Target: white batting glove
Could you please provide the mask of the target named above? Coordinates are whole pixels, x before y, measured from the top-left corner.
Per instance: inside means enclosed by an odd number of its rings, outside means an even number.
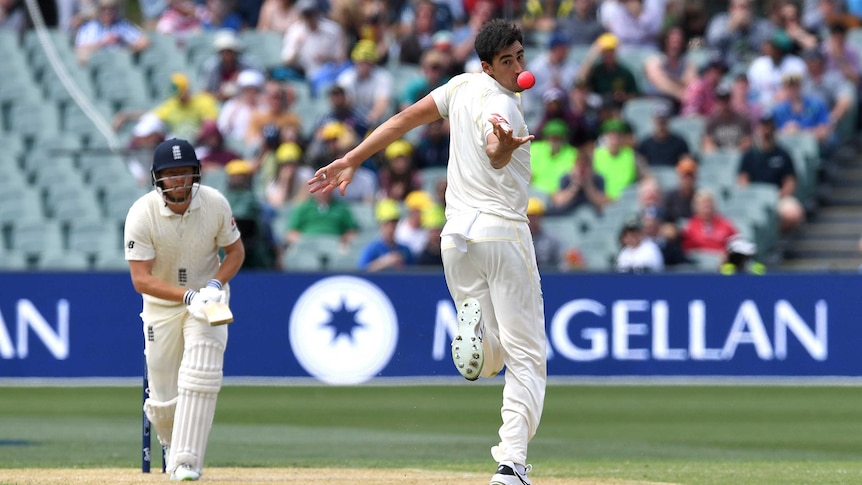
[[[206,319],[203,309],[205,305],[209,300],[207,297],[196,291],[190,289],[185,292],[183,300],[187,307],[189,314],[197,318]]]
[[[226,292],[222,288],[221,282],[216,279],[211,279],[207,284],[207,286],[199,290],[199,293],[204,296],[207,300],[222,303],[226,302]]]

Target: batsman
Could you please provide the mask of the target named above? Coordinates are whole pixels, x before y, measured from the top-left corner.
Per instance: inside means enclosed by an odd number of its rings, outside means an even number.
[[[155,150],[151,174],[154,189],[137,200],[128,211],[124,231],[125,257],[128,261],[134,289],[142,295],[143,305],[141,313],[149,378],[149,397],[144,403],[144,409],[162,445],[167,447],[167,470],[172,481],[196,481],[202,475],[205,453],[223,377],[223,358],[227,340],[227,325],[211,325],[204,310],[210,302],[228,303],[229,295],[228,283],[240,269],[246,254],[228,202],[216,189],[200,185],[201,165],[191,144],[187,140],[171,139],[161,143]],[[219,249],[224,249],[223,261],[219,256]]]

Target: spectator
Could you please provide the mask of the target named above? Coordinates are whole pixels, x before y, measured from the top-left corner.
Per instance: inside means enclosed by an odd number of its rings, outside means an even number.
[[[441,118],[425,125],[415,151],[414,156],[414,161],[416,168],[420,170],[430,167],[442,167],[448,165],[449,155],[449,142],[450,138],[449,125],[449,121]]]
[[[760,52],[762,45],[769,40],[775,28],[766,20],[756,16],[751,7],[751,0],[730,0],[727,13],[718,14],[711,19],[707,28],[706,41],[708,46],[718,50],[725,64],[731,66],[749,64]]]
[[[684,92],[682,102],[681,114],[685,116],[709,116],[715,108],[716,102],[716,90],[722,78],[727,71],[727,67],[722,60],[715,58],[701,68],[699,77],[687,86]]]
[[[604,178],[593,171],[593,162],[592,147],[584,144],[577,152],[575,163],[571,171],[560,179],[559,189],[551,195],[548,215],[562,215],[571,214],[581,206],[588,205],[592,207],[596,214],[601,215],[604,207],[608,204],[609,200],[604,191],[605,183]]]
[[[158,19],[155,30],[159,33],[173,37],[180,46],[185,45],[189,38],[199,33],[203,30],[203,20],[205,13],[205,6],[196,4],[195,0],[167,0],[167,8]]]
[[[579,70],[578,77],[585,80],[591,91],[603,97],[610,94],[616,102],[621,104],[630,99],[639,95],[639,91],[635,77],[630,69],[618,62],[616,50],[619,42],[614,34],[607,33],[601,35],[591,47]]]
[[[441,233],[446,221],[443,207],[435,204],[425,209],[422,213],[421,220],[422,226],[428,233],[428,242],[426,246],[416,258],[416,265],[422,267],[432,267],[443,268],[441,245]]]
[[[358,144],[358,138],[355,132],[342,122],[333,121],[327,123],[316,132],[314,138],[307,151],[307,159],[314,169],[341,157]],[[349,201],[364,202],[369,203],[375,199],[378,189],[378,178],[376,173],[364,164],[356,169],[352,182],[346,191],[344,199]]]
[[[259,171],[259,177],[263,181],[265,198],[268,204],[274,208],[295,205],[307,199],[309,193],[306,182],[313,174],[313,170],[309,167],[302,164],[302,150],[296,143],[288,142],[280,145],[275,152],[273,159],[274,165],[262,165]]]
[[[639,178],[639,169],[634,150],[624,143],[624,137],[627,130],[625,125],[621,120],[613,119],[603,123],[601,130],[605,140],[605,144],[596,148],[593,155],[593,164],[596,172],[604,178],[605,184],[605,193],[609,199],[614,200],[618,198],[626,188]]]
[[[522,28],[526,31],[547,32],[560,31],[566,19],[568,19],[572,13],[573,6],[571,1],[559,0],[526,0],[523,4],[523,14],[521,20]]]
[[[860,62],[860,54],[856,47],[847,42],[847,28],[840,22],[835,22],[830,25],[830,34],[823,44],[822,50],[826,56],[826,67],[827,71],[833,71],[841,73],[844,77],[854,85],[859,86],[862,79],[862,62]]]
[[[725,258],[719,269],[720,274],[725,275],[744,274],[763,275],[766,271],[765,265],[753,259],[757,251],[757,245],[740,235],[736,235],[729,238],[726,243]]]
[[[714,110],[707,118],[702,144],[702,153],[713,153],[720,150],[737,150],[741,152],[747,151],[751,144],[752,125],[749,117],[734,111],[731,102],[731,88],[726,85],[719,85],[716,91],[716,102]]]
[[[468,9],[468,21],[463,25],[453,30],[453,52],[454,63],[460,66],[464,66],[464,70],[468,72],[476,72],[477,70],[475,66],[479,61],[474,49],[474,43],[476,35],[484,24],[496,16],[497,7],[493,1],[487,0],[476,0],[472,9]]]
[[[360,40],[351,52],[351,58],[353,65],[344,70],[337,78],[336,83],[344,89],[356,110],[361,113],[366,124],[373,129],[385,118],[391,114],[392,101],[394,91],[392,75],[383,68],[376,65],[378,59],[375,42],[367,40]]]
[[[381,168],[379,174],[379,184],[382,197],[399,201],[403,201],[407,194],[416,190],[421,190],[422,186],[421,177],[412,160],[413,148],[411,144],[404,140],[397,140],[385,148],[385,156],[386,162]]]
[[[400,219],[400,209],[396,200],[389,199],[383,199],[375,206],[375,216],[379,224],[380,232],[379,238],[368,244],[361,252],[358,262],[358,269],[371,272],[391,270],[401,270],[414,264],[414,258],[409,247],[395,242],[395,231]]]
[[[429,234],[422,224],[422,214],[434,204],[432,197],[426,192],[419,190],[408,193],[404,200],[404,205],[407,211],[407,216],[400,220],[396,228],[394,237],[396,242],[408,247],[414,256],[418,257],[428,244],[429,238]]]
[[[327,192],[319,191],[300,203],[291,211],[287,229],[286,240],[287,244],[293,244],[303,237],[310,235],[328,235],[338,237],[344,247],[349,245],[356,235],[358,227],[348,204],[336,197],[334,192]]]
[[[695,64],[686,59],[687,41],[683,28],[675,26],[666,31],[661,40],[661,51],[650,55],[645,59],[644,72],[648,82],[647,95],[659,96],[667,99],[677,106],[683,102],[686,87],[697,78]]]
[[[826,69],[826,58],[822,51],[816,49],[807,51],[802,55],[807,65],[809,76],[803,79],[802,91],[808,95],[819,97],[825,101],[829,110],[829,123],[833,128],[838,126],[847,116],[851,111],[855,98],[855,87],[845,76],[836,70],[830,71]]]
[[[263,32],[272,32],[284,36],[289,29],[293,25],[299,20],[300,15],[296,8],[297,0],[265,0],[262,5],[258,19],[257,30]]]
[[[577,77],[578,66],[571,62],[568,55],[570,42],[567,35],[562,32],[555,32],[550,38],[547,49],[533,59],[528,59],[528,69],[535,75],[536,83],[531,89],[522,93],[530,102],[539,104],[541,98],[552,88],[556,88],[564,93],[569,90],[573,81]]]
[[[238,93],[223,104],[217,120],[218,127],[227,140],[245,143],[251,119],[253,113],[261,108],[262,94],[265,81],[264,75],[255,70],[247,69],[239,73],[236,80]]]
[[[408,83],[400,94],[399,111],[416,102],[428,94],[435,88],[446,83],[449,79],[449,73],[451,62],[451,56],[444,51],[435,49],[430,49],[423,53],[421,59],[421,75]]]
[[[558,87],[551,87],[542,94],[541,100],[543,105],[544,111],[542,118],[536,126],[535,133],[542,133],[546,124],[553,120],[563,121],[568,128],[568,133],[567,142],[574,146],[579,146],[585,143],[591,139],[592,133],[586,125],[586,121],[569,107],[569,101],[566,91]]]
[[[561,178],[572,170],[575,164],[577,149],[568,143],[568,128],[564,120],[554,119],[546,123],[541,133],[541,139],[533,141],[530,146],[532,177],[530,184],[531,188],[540,192],[550,195],[558,190]]]
[[[759,119],[763,111],[757,103],[757,94],[750,90],[750,84],[746,74],[742,73],[734,77],[731,85],[730,102],[731,109],[736,113],[746,117],[750,123],[755,124]]]
[[[794,74],[802,76],[807,75],[807,68],[803,60],[790,52],[792,48],[792,40],[784,33],[778,30],[769,41],[764,44],[764,55],[757,58],[750,65],[747,72],[750,88],[756,94],[756,102],[762,111],[772,110],[776,102],[780,101],[780,91],[783,77],[788,74]]]
[[[326,113],[315,123],[314,132],[317,133],[325,125],[331,122],[339,122],[351,129],[359,138],[363,138],[369,131],[369,127],[361,113],[353,106],[352,102],[348,97],[344,88],[334,84],[329,90],[329,95],[330,111]]]
[[[305,80],[310,84],[311,94],[315,95],[334,82],[340,72],[347,67],[347,47],[345,33],[339,24],[325,17],[320,11],[316,0],[298,0],[295,7],[300,13],[300,19],[285,34],[281,56],[282,63],[288,70],[278,76],[285,79]]]
[[[634,273],[645,273],[662,272],[664,268],[664,261],[661,251],[654,241],[644,236],[640,222],[636,217],[627,221],[620,230],[619,240],[621,248],[616,260],[616,268],[617,272]]]
[[[99,0],[98,14],[95,18],[84,23],[77,32],[75,39],[75,48],[76,56],[80,64],[85,65],[96,50],[125,48],[134,53],[138,53],[149,47],[149,38],[140,28],[119,15],[117,0]]]
[[[820,43],[816,35],[808,31],[802,26],[798,7],[794,2],[787,1],[780,6],[778,14],[780,21],[776,23],[778,27],[786,33],[794,43],[796,51],[802,51],[817,48]]]
[[[583,79],[577,79],[568,94],[569,108],[573,115],[580,120],[584,139],[582,143],[573,140],[574,145],[579,146],[588,142],[594,142],[598,137],[601,123],[603,119],[601,115],[602,103],[601,97],[590,92],[590,88]]]
[[[244,28],[244,21],[240,15],[233,10],[233,0],[205,0],[204,8],[201,14],[202,24],[202,28],[206,31],[223,30],[228,30],[238,32]]]
[[[224,142],[224,138],[218,128],[216,120],[207,120],[202,125],[195,142],[195,148],[196,154],[201,163],[201,167],[203,172],[215,170],[223,170],[230,161],[242,158],[238,154],[225,146]]]
[[[231,30],[225,29],[217,32],[212,43],[215,54],[204,61],[200,70],[200,78],[203,83],[202,90],[207,92],[216,97],[222,103],[237,94],[237,79],[240,73],[245,70],[260,70],[260,66],[248,55],[243,53],[243,46],[236,33]]]
[[[436,22],[437,7],[432,0],[418,0],[413,7],[413,15],[410,21],[401,23],[398,28],[399,32],[399,63],[408,64],[418,65],[422,56],[432,49],[433,38],[438,29]]]
[[[531,197],[528,201],[526,213],[528,218],[528,224],[532,236],[534,249],[538,267],[541,270],[550,270],[555,271],[560,269],[561,265],[561,258],[563,253],[562,244],[558,238],[544,229],[543,224],[545,212],[545,205],[541,200],[535,197]]]
[[[792,74],[786,74],[783,79],[785,92],[784,101],[777,103],[774,108],[773,114],[776,127],[779,133],[788,134],[803,132],[812,134],[817,140],[822,148],[822,152],[828,153],[834,140],[834,126],[830,120],[829,111],[824,101],[819,97],[804,93],[802,89],[802,77]]]
[[[674,187],[665,191],[661,205],[665,221],[676,224],[680,224],[683,220],[691,218],[693,214],[692,207],[693,198],[697,188],[697,176],[698,166],[692,155],[684,155],[679,161],[677,165],[676,170],[678,177],[678,182]]]
[[[659,248],[665,266],[674,266],[690,262],[682,249],[678,227],[674,224],[663,220],[659,213],[653,206],[640,212],[640,221],[644,238],[652,241]]]
[[[593,44],[598,37],[603,33],[604,29],[597,19],[597,12],[595,0],[574,0],[572,3],[572,12],[566,19],[558,21],[558,30],[569,33],[571,37],[571,44],[575,46],[584,46]]]
[[[224,169],[228,177],[227,186],[224,194],[230,204],[234,221],[240,232],[246,256],[242,266],[243,269],[272,269],[276,267],[277,253],[277,246],[274,242],[271,231],[265,220],[263,205],[253,187],[254,167],[247,160],[235,159],[225,164]]]
[[[639,46],[656,47],[659,35],[664,25],[664,20],[666,0],[604,0],[601,5],[599,15],[599,20],[606,30],[616,36],[624,46]]]
[[[642,214],[648,212],[652,213],[661,220],[664,220],[664,216],[662,202],[662,189],[657,179],[653,177],[644,177],[637,183],[637,197],[639,212]]]
[[[683,155],[690,152],[687,142],[681,137],[670,131],[668,126],[671,117],[670,110],[665,106],[661,106],[656,111],[654,117],[654,131],[647,137],[641,140],[637,145],[636,152],[643,157],[649,167],[663,166],[668,167],[673,167]]]
[[[737,184],[744,187],[751,183],[763,183],[775,185],[779,190],[779,201],[777,209],[781,233],[788,233],[795,229],[804,219],[804,210],[798,200],[793,196],[796,190],[797,178],[791,155],[776,143],[776,133],[775,122],[770,113],[762,116],[757,128],[755,142],[750,150],[743,154],[738,172]]]
[[[248,130],[245,136],[245,142],[250,147],[260,147],[264,140],[264,128],[269,125],[273,125],[278,129],[280,137],[278,142],[300,142],[301,126],[301,118],[291,109],[295,100],[295,92],[291,89],[274,80],[267,80],[263,89],[263,102],[261,107],[252,113],[249,121]]]
[[[132,137],[127,146],[127,164],[131,172],[141,186],[150,186],[152,182],[151,169],[155,148],[166,139],[166,128],[164,124],[155,114],[150,112],[143,115],[137,122],[132,131]]]
[[[701,188],[697,190],[693,199],[692,216],[686,223],[681,234],[683,249],[686,253],[696,250],[723,253],[726,239],[738,232],[730,220],[718,213],[715,206],[714,195],[710,190]]]

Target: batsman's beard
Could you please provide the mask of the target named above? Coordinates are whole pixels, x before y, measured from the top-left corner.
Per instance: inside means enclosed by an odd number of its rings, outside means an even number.
[[[186,177],[191,179],[191,183],[184,183],[183,185],[174,187],[164,188],[162,186],[167,178],[159,179],[158,182],[161,182],[157,186],[162,197],[166,204],[175,205],[185,204],[192,199],[199,188],[199,183],[193,179],[198,179],[198,175],[193,177]]]

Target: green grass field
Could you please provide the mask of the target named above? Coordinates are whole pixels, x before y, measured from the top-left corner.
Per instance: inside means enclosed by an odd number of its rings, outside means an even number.
[[[657,386],[550,385],[542,425],[530,448],[534,483],[541,484],[542,477],[603,478],[696,484],[862,484],[862,386]],[[221,394],[207,457],[209,467],[342,467],[421,468],[482,473],[494,471],[488,448],[496,443],[501,385],[380,386],[341,387],[309,386],[260,387],[226,386]],[[0,468],[27,468],[140,467],[140,389],[132,387],[0,387]]]

